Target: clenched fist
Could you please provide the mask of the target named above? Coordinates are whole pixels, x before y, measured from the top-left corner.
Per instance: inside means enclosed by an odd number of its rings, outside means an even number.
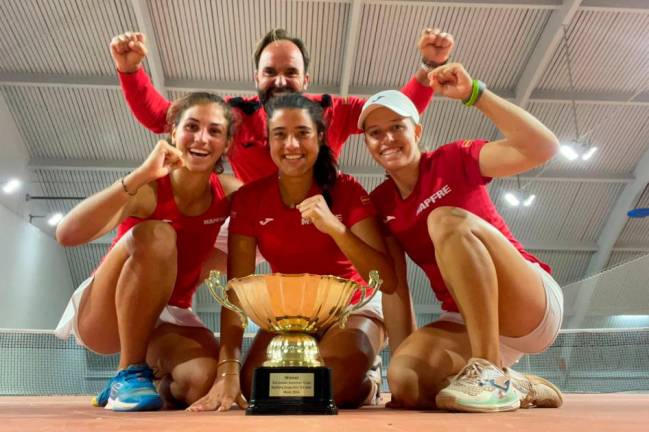
[[[472,91],[472,78],[460,63],[451,63],[436,68],[429,73],[428,77],[430,81],[430,86],[435,90],[436,94],[453,99],[463,100],[468,99]]]
[[[445,63],[449,57],[454,45],[454,39],[452,35],[437,28],[427,28],[422,31],[418,44],[418,47],[421,53],[422,61],[427,65],[440,65]]]
[[[133,73],[138,69],[148,52],[145,43],[145,36],[143,33],[127,32],[116,36],[111,40],[110,47],[111,55],[114,59],[115,65],[118,71],[124,73]]]

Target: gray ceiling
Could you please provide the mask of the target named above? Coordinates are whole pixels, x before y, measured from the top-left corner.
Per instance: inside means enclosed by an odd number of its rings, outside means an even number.
[[[254,0],[0,0],[0,94],[8,107],[8,119],[19,133],[29,164],[29,194],[48,196],[87,196],[112,182],[145,157],[156,138],[133,119],[120,93],[107,45],[112,37],[128,29],[147,32],[152,53],[146,65],[159,89],[171,98],[193,89],[209,89],[223,95],[253,94],[251,54],[257,39],[272,27],[282,26],[303,37],[312,54],[312,91],[365,95],[384,88],[398,88],[408,80],[419,61],[415,45],[420,29],[434,24],[456,36],[455,59],[500,94],[519,103],[549,126],[562,141],[576,138],[571,100],[576,100],[579,127],[599,149],[591,161],[570,163],[558,157],[542,170],[520,177],[521,186],[538,197],[531,208],[509,208],[502,199],[504,192],[519,187],[515,179],[497,180],[489,187],[492,197],[514,232],[531,251],[554,266],[556,278],[564,285],[649,252],[649,220],[628,220],[624,213],[635,205],[649,207],[649,27],[649,1],[583,0],[460,1]],[[495,138],[496,129],[475,110],[468,110],[456,102],[435,98],[424,117],[426,147],[431,149],[455,139],[474,137]],[[341,165],[370,189],[383,179],[358,137],[352,137],[341,155]],[[68,260],[75,282],[83,280],[106,250],[102,242],[68,250]],[[30,202],[18,210],[25,215],[54,210],[67,211],[77,200]],[[435,303],[420,271],[410,268],[415,300],[419,307]],[[565,23],[570,52],[574,87],[570,83],[562,40]],[[35,221],[45,232],[52,229]]]

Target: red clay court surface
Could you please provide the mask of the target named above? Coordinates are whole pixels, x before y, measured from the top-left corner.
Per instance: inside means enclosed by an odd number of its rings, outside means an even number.
[[[563,408],[556,409],[527,409],[510,413],[488,414],[464,414],[441,412],[400,411],[376,407],[368,407],[358,410],[341,410],[338,416],[245,416],[241,410],[234,409],[226,413],[191,413],[180,411],[137,413],[117,413],[90,406],[90,396],[36,397],[0,397],[0,432],[27,431],[92,431],[129,432],[133,431],[216,432],[282,432],[295,431],[312,432],[394,432],[417,431],[433,432],[460,431],[515,431],[528,432],[533,431],[554,432],[571,431],[584,432],[615,431],[649,431],[649,394],[567,394]]]

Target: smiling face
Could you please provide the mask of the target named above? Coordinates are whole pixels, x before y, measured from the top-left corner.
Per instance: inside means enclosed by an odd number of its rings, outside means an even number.
[[[255,76],[255,80],[261,102],[265,104],[272,96],[283,93],[296,92],[300,93],[305,91],[308,83],[309,77],[305,72],[304,60],[300,50],[293,42],[286,40],[280,40],[271,43],[265,47],[261,54]]]
[[[172,140],[178,149],[182,151],[186,168],[190,171],[203,171],[212,170],[229,145],[228,130],[228,122],[224,114],[222,107],[215,103],[204,103],[189,107],[183,113],[178,123],[171,132]]]
[[[389,109],[385,107],[379,107],[372,111],[366,118],[364,122],[364,130],[365,142],[374,160],[389,172],[417,163],[420,155],[418,144],[421,138],[422,126],[414,123],[410,118],[403,117]]]
[[[278,167],[281,176],[311,176],[313,172],[313,167],[317,158],[320,144],[320,138],[315,124],[305,109],[291,108],[276,109],[268,122],[269,134],[269,139],[271,158]]]

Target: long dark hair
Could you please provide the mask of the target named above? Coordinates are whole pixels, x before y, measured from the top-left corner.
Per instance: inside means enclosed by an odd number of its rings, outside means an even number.
[[[268,119],[272,118],[275,111],[281,109],[300,109],[305,111],[316,126],[319,143],[319,151],[314,166],[313,172],[315,181],[322,191],[323,196],[330,208],[332,205],[331,190],[335,184],[337,177],[338,169],[338,165],[329,146],[326,141],[326,126],[324,120],[324,114],[321,106],[302,95],[297,93],[287,93],[272,97],[265,107]]]
[[[174,100],[167,113],[167,124],[174,128],[178,125],[185,111],[197,105],[211,104],[215,104],[221,107],[224,116],[227,122],[226,139],[230,140],[234,137],[236,127],[234,114],[231,108],[222,97],[212,93],[206,92],[193,92]],[[223,161],[225,157],[225,153],[223,153],[215,165],[214,171],[219,174],[223,173],[224,169],[223,165]],[[171,136],[169,140],[171,144]]]

